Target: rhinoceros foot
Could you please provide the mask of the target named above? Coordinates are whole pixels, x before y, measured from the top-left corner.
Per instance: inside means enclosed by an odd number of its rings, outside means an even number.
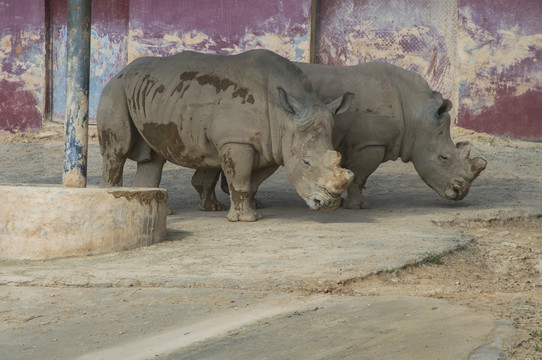
[[[227,216],[228,221],[233,222],[253,222],[258,220],[262,218],[263,216],[258,212],[252,209],[241,211],[231,208]]]
[[[252,207],[256,209],[260,209],[264,208],[264,204],[260,201],[256,199],[253,199],[252,202]]]
[[[199,208],[202,211],[222,211],[226,210],[226,206],[218,201],[214,201],[207,199],[205,199],[200,201]]]
[[[371,206],[370,202],[363,198],[359,199],[359,198],[346,197],[348,198],[342,203],[342,207],[345,209],[359,210],[360,209],[369,209],[372,207]]]

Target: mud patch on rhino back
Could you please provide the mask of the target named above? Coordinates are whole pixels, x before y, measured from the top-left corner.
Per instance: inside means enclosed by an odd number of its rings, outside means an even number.
[[[195,78],[198,73],[199,72],[193,71],[188,71],[190,72],[185,72],[181,73],[179,77],[181,81],[176,86],[171,93],[171,97],[172,96],[176,93],[174,92],[178,92],[180,93],[180,97],[181,99],[190,86],[190,81],[191,81]],[[186,85],[185,87],[185,83],[186,81]]]
[[[153,87],[156,85],[157,81],[148,77],[145,82],[144,87],[142,91],[142,108],[144,116],[146,116],[146,105],[147,101],[146,99],[147,97],[150,93]],[[156,95],[156,91],[153,96]]]
[[[196,79],[201,86],[210,85],[214,87],[217,94],[223,91],[226,91],[229,87],[233,87],[232,98],[241,97],[243,105],[246,102],[253,104],[255,103],[255,97],[251,94],[249,89],[234,82],[226,78],[221,78],[215,75],[209,74],[198,76]]]
[[[150,123],[144,123],[142,134],[149,145],[161,156],[167,160],[178,165],[194,168],[201,168],[205,167],[205,157],[190,149],[187,149],[180,135],[180,130],[175,123],[160,124]]]
[[[152,100],[154,101],[155,96],[159,93],[163,93],[165,89],[164,85],[161,85],[157,88],[156,88],[155,92],[154,92]]]

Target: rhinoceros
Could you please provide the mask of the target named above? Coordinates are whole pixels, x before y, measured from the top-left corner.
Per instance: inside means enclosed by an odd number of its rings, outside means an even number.
[[[472,182],[486,166],[487,162],[482,157],[469,158],[470,151],[468,143],[464,142],[453,144],[450,134],[450,117],[451,101],[443,98],[441,94],[432,90],[427,83],[420,75],[390,64],[373,62],[350,66],[334,66],[300,63],[296,63],[310,79],[318,96],[324,100],[344,91],[351,91],[356,95],[349,110],[335,117],[335,125],[333,131],[333,145],[342,155],[342,165],[354,172],[355,180],[349,188],[343,207],[349,209],[370,208],[370,203],[361,195],[368,177],[384,162],[401,158],[403,162],[411,162],[423,180],[442,197],[451,200],[462,200],[468,193]]]
[[[156,187],[160,184],[163,165],[167,161],[182,166],[201,170],[222,168],[228,181],[232,206],[226,218],[231,221],[255,221],[262,217],[252,206],[252,200],[259,184],[281,165],[285,166],[287,177],[312,210],[334,210],[339,206],[340,196],[353,181],[354,173],[340,167],[341,155],[332,148],[332,134],[333,114],[340,114],[348,109],[353,95],[348,92],[326,105],[316,96],[308,79],[295,64],[270,51],[264,50],[253,50],[237,55],[208,55],[189,51],[166,57],[144,57],[135,60],[118,73],[103,89],[97,111],[97,125],[101,152],[103,159],[102,186],[122,186],[123,169],[126,158],[138,162],[133,186]],[[217,209],[217,202],[201,205],[208,210]]]

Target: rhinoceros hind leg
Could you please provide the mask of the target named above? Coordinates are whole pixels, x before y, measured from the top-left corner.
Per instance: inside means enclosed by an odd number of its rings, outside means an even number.
[[[251,191],[255,194],[261,184],[277,170],[279,166],[277,165],[273,165],[253,172],[251,182]],[[260,201],[254,198],[252,200],[252,206],[257,209],[261,209],[264,208],[264,204]]]
[[[100,97],[97,113],[97,127],[100,146],[100,150],[102,157],[102,186],[122,186],[123,180],[123,170],[126,159],[135,141],[137,132],[133,126],[124,96],[122,83],[115,81],[111,81],[104,88]]]
[[[362,192],[368,177],[374,172],[383,161],[385,154],[385,147],[381,146],[370,146],[359,150],[353,149],[350,153],[346,154],[345,164],[347,168],[354,172],[355,177],[354,181],[347,190],[347,197],[343,204],[343,209],[370,209],[372,204],[363,197]]]
[[[263,203],[255,198],[253,198],[253,200],[252,204],[253,208],[258,209],[263,209],[265,207]]]
[[[166,160],[155,152],[151,150],[151,159],[147,161],[139,161],[137,164],[137,168],[135,177],[132,186],[135,187],[149,187],[154,188],[159,187],[161,181],[162,171],[164,165]]]
[[[219,202],[216,197],[215,187],[221,172],[220,168],[213,168],[209,169],[197,169],[192,178],[191,183],[198,193],[200,198],[199,210],[204,211],[222,211],[226,209],[225,205]]]
[[[345,209],[357,210],[360,209],[370,209],[371,205],[369,201],[367,200],[362,196],[361,195],[361,199],[357,198],[354,198],[349,195],[348,194],[348,198],[342,203],[342,207]]]
[[[102,172],[102,176],[101,185],[104,187],[114,186],[115,187],[119,187],[123,185],[123,170],[126,158],[103,155]]]
[[[228,182],[231,204],[229,212],[227,216],[228,220],[233,222],[240,221],[255,221],[262,218],[262,215],[255,210],[252,206],[253,199],[256,191],[252,185],[251,179],[255,155],[255,150],[251,145],[234,143],[236,144],[225,144],[220,150],[221,165]]]
[[[357,210],[362,209],[370,209],[371,205],[369,201],[364,198],[361,193],[361,190],[357,190],[360,188],[363,188],[365,181],[363,184],[357,185],[351,185],[351,188],[349,188],[347,194],[347,198],[342,203],[342,207],[345,209]]]
[[[256,193],[260,185],[270,176],[278,169],[278,165],[276,166],[271,166],[252,172],[251,188],[254,193]],[[221,189],[227,194],[229,194],[228,182],[222,171],[221,173]],[[256,209],[260,209],[264,208],[264,204],[260,201],[253,197],[252,203],[252,207]]]

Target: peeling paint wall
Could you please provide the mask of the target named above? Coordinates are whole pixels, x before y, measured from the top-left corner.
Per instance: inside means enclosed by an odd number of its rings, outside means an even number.
[[[459,80],[458,88],[460,103],[458,124],[463,127],[499,135],[508,135],[516,138],[531,139],[542,139],[542,71],[542,0],[524,0],[514,5],[505,0],[460,0],[458,42]]]
[[[457,0],[347,0],[343,1],[321,0],[318,21],[316,49],[316,62],[325,64],[350,65],[371,61],[387,62],[418,73],[428,82],[430,86],[457,104],[457,88],[455,72],[456,66],[456,44]]]
[[[0,130],[12,132],[34,130],[41,128],[42,120],[44,91],[45,87],[44,72],[45,47],[44,42],[44,2],[32,0],[20,0],[16,2],[10,1],[0,1]]]
[[[542,122],[539,115],[542,109],[542,0],[523,0],[514,5],[505,0],[319,0],[315,46],[315,58],[318,63],[346,65],[369,61],[388,62],[416,72],[423,76],[433,88],[452,100],[454,122],[463,127],[494,134],[529,139],[542,139]],[[166,56],[184,50],[223,54],[233,54],[256,48],[265,48],[275,51],[291,60],[310,61],[311,0],[166,0],[158,1],[136,0],[92,0],[92,47],[89,118],[94,122],[99,97],[105,83],[131,60],[144,55]],[[45,3],[50,5],[52,48],[52,74],[51,79],[53,120],[64,121],[66,90],[66,22],[67,0],[0,0],[0,130],[19,131],[38,129],[41,125],[46,105],[45,40]]]
[[[342,1],[320,0],[316,46],[316,62],[328,64],[347,65],[370,61],[388,62],[418,73],[423,76],[430,86],[452,100],[454,106],[452,115],[456,124],[479,131],[525,139],[542,139],[542,29],[542,0],[525,0],[517,3],[506,0],[348,0]]]
[[[165,0],[158,2],[151,2],[143,0],[132,0],[130,8],[130,33],[129,56],[130,60],[145,55],[169,55],[185,50],[221,54],[234,54],[256,48],[264,48],[274,51],[291,60],[309,61],[310,14],[311,0],[284,0],[280,1],[258,0],[245,1],[237,0]]]

